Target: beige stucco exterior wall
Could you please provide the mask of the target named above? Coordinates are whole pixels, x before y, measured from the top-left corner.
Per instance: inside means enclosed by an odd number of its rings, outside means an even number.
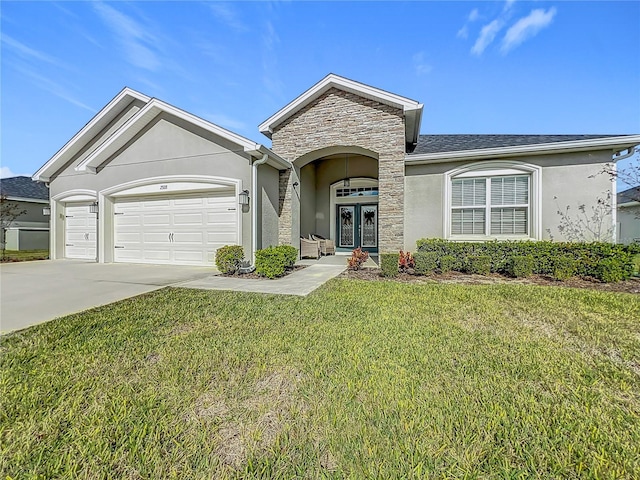
[[[378,174],[380,194],[379,205],[379,218],[380,228],[379,241],[382,251],[393,251],[402,248],[404,231],[404,166],[405,136],[404,117],[402,111],[356,95],[333,88],[293,115],[274,130],[272,137],[272,150],[293,163],[302,156],[318,150],[334,147],[358,147],[374,153],[378,158]],[[300,204],[297,196],[293,195],[292,184],[296,181],[300,182],[300,173],[296,167],[293,172],[281,173],[280,243],[298,244],[300,219]],[[322,201],[316,197],[316,206]]]
[[[90,190],[96,194],[105,189],[129,182],[153,177],[186,175],[222,177],[241,180],[241,188],[251,189],[251,170],[249,158],[239,147],[211,133],[169,116],[161,114],[122,149],[100,167],[97,174],[75,172],[74,167],[82,160],[76,157],[50,181],[50,191],[51,197],[76,189]],[[55,237],[55,255],[59,258],[64,255],[64,202],[58,202],[52,233]],[[251,252],[251,213],[247,211],[241,215],[241,242],[246,252]],[[104,211],[105,231],[113,230],[111,222],[112,211]],[[102,247],[106,252],[110,252],[109,238]],[[105,261],[110,261],[107,255]]]
[[[618,243],[628,244],[640,241],[640,205],[631,205],[633,206],[618,207],[617,212],[617,233]]]
[[[507,160],[541,166],[541,200],[540,204],[542,224],[541,239],[549,240],[552,236],[557,241],[565,239],[558,229],[560,218],[557,212],[559,207],[564,210],[568,204],[571,212],[577,212],[578,206],[584,204],[588,210],[597,203],[597,198],[613,191],[614,186],[607,175],[600,174],[606,163],[611,161],[612,152],[606,150],[593,152],[534,156],[524,156]],[[406,166],[405,189],[405,239],[404,248],[413,251],[416,247],[416,241],[421,238],[442,238],[444,230],[444,211],[445,173],[468,164],[475,162],[455,162],[426,165]],[[613,225],[613,216],[609,216],[609,222]]]

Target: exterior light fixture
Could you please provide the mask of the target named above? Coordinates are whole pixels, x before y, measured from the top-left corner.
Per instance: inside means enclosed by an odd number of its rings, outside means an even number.
[[[239,204],[242,205],[249,205],[249,191],[247,190],[243,190],[243,191],[239,193]]]
[[[43,216],[50,216],[51,214],[51,209],[48,205],[47,207],[43,207],[42,212]]]
[[[293,186],[294,188],[298,187],[299,183],[299,181],[298,183],[297,181],[293,183]]]
[[[89,212],[97,214],[98,212],[98,204],[97,202],[93,202],[89,207]]]

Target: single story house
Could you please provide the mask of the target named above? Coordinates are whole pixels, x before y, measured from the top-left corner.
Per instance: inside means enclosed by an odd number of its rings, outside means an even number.
[[[563,238],[558,230],[557,204],[592,204],[599,193],[614,187],[607,176],[590,177],[625,151],[640,143],[640,135],[419,135],[424,106],[416,101],[336,75],[330,74],[264,121],[258,130],[271,140],[270,149],[159,100],[125,88],[33,175],[34,180],[49,182],[51,195],[51,258],[83,258],[109,262],[212,264],[216,249],[225,244],[241,244],[249,257],[254,250],[277,244],[299,245],[299,238],[314,233],[335,240],[338,253],[347,253],[359,246],[370,251],[414,250],[417,238],[432,237],[466,240]]]
[[[0,194],[15,206],[15,211],[24,213],[6,226],[5,238],[7,250],[21,251],[30,250],[45,250],[49,248],[49,218],[47,214],[49,203],[49,190],[44,183],[35,181],[25,175],[0,179]]]
[[[627,244],[634,243],[640,243],[640,185],[617,193],[617,239],[618,243]]]

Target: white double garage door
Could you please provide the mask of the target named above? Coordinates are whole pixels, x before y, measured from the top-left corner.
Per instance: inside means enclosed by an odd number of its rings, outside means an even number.
[[[116,198],[114,203],[113,234],[114,262],[133,263],[200,265],[213,265],[216,250],[222,246],[239,243],[238,207],[234,190],[224,190],[216,192],[162,196]],[[73,237],[75,245],[86,243],[81,246],[66,247],[66,256],[70,258],[90,258],[76,255],[87,255],[95,259],[95,236],[96,215],[90,213],[88,205],[72,207],[73,218],[67,218],[67,240]],[[92,223],[93,230],[87,226]],[[67,205],[67,217],[70,209]]]

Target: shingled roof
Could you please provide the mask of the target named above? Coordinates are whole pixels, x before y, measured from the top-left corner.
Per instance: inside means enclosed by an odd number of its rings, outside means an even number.
[[[621,135],[526,135],[504,134],[443,134],[441,135],[420,135],[415,149],[408,155],[414,155],[449,152],[495,148],[533,145],[604,138],[617,137]]]
[[[618,193],[617,194],[617,204],[622,204],[632,202],[636,202],[640,201],[640,186],[636,186]]]
[[[10,197],[22,198],[26,199],[49,200],[49,190],[45,183],[33,181],[30,177],[24,176],[17,176],[8,178],[0,179],[0,194]]]

